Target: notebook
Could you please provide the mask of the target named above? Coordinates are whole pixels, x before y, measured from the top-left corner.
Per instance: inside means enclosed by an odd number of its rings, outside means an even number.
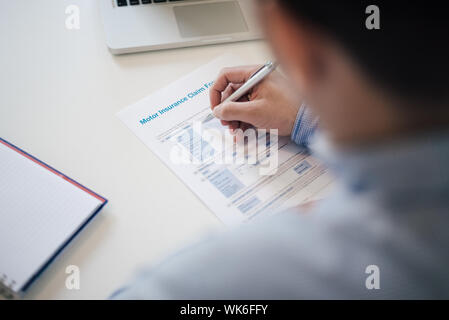
[[[39,275],[62,250],[101,209],[107,202],[107,200],[8,142],[0,138],[0,296],[11,298],[20,297]]]

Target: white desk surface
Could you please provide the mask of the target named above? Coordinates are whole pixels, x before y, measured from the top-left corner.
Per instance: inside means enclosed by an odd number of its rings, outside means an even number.
[[[264,42],[258,41],[115,56],[111,55],[107,49],[97,1],[87,0],[15,0],[0,2],[0,38],[2,42],[0,65],[0,136],[30,153],[107,198],[109,203],[83,232],[74,240],[33,285],[25,297],[29,299],[106,299],[113,291],[132,277],[140,267],[155,263],[171,250],[223,226],[192,192],[145,146],[115,116],[117,111],[164,86],[225,52],[232,52],[256,63],[263,63],[270,57]],[[80,9],[80,30],[67,30],[65,26],[65,7],[76,3]],[[66,275],[65,270],[69,264],[80,267],[80,290],[68,290],[65,286]]]

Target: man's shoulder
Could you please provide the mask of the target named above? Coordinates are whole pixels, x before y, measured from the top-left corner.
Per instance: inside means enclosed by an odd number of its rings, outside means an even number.
[[[168,259],[157,267],[141,276],[134,284],[141,288],[149,288],[140,292],[148,298],[157,297],[163,292],[162,298],[197,299],[213,298],[222,299],[268,299],[317,298],[324,297],[323,289],[329,280],[339,278],[326,294],[330,297],[337,297],[343,293],[337,284],[347,276],[343,269],[347,257],[356,253],[348,240],[346,244],[343,235],[337,234],[330,224],[317,225],[315,215],[287,212],[246,225],[212,237]],[[364,271],[355,270],[359,274],[356,281],[360,282],[360,286],[364,286]]]
[[[314,212],[303,214],[293,211],[278,214],[209,238],[197,245],[174,256],[140,277],[133,285],[141,290],[137,297],[156,298],[199,299],[287,299],[314,298],[407,298],[432,296],[432,283],[447,276],[441,273],[424,275],[429,281],[419,277],[419,273],[435,271],[431,255],[422,248],[412,248],[417,243],[407,243],[389,219],[383,218],[383,213],[367,206],[360,211],[362,204],[349,208],[337,207],[331,200],[326,202]],[[381,279],[379,290],[367,288],[367,280],[373,272],[378,272]],[[447,266],[448,261],[443,259]]]

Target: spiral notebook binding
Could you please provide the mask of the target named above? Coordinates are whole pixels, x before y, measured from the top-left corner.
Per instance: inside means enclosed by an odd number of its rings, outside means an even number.
[[[19,298],[19,297],[18,293],[14,290],[16,283],[14,280],[9,280],[7,276],[7,275],[2,273],[0,279],[0,300],[3,299],[12,300],[10,299],[15,299]]]

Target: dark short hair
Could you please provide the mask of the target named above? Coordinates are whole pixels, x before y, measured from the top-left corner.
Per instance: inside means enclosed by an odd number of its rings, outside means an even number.
[[[343,0],[277,0],[281,5],[295,17],[337,39],[351,56],[356,60],[362,69],[380,86],[388,89],[398,95],[409,98],[426,99],[432,99],[447,102],[449,97],[449,14],[446,1],[436,1],[432,0],[422,1],[387,0],[383,1]],[[380,29],[369,30],[364,23],[370,14],[365,12],[368,5],[375,5],[379,8],[380,16]]]

